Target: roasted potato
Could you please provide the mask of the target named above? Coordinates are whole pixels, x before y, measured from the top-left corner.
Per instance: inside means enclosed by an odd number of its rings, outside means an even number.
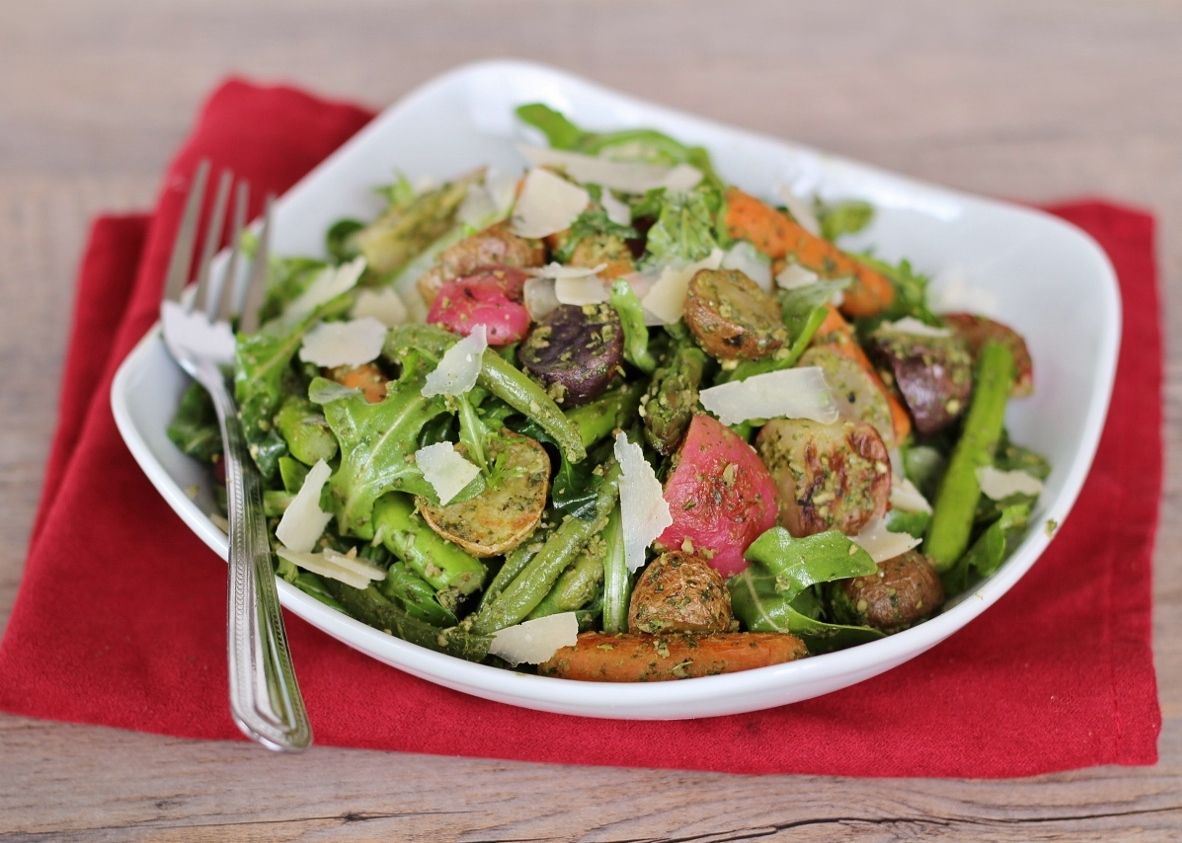
[[[765,425],[756,437],[756,447],[776,483],[779,507],[779,523],[795,536],[802,537],[832,529],[854,536],[869,523],[885,514],[891,487],[891,469],[886,445],[877,430],[868,423],[840,422],[830,425],[800,419],[776,419]]]
[[[695,273],[689,284],[685,307],[685,320],[700,346],[717,359],[757,359],[765,357],[779,349],[787,340],[786,330],[782,322],[778,303],[740,270],[703,270]]]
[[[948,313],[941,316],[949,327],[966,341],[972,354],[975,358],[983,344],[990,339],[999,341],[1007,345],[1014,357],[1015,371],[1015,380],[1011,393],[1012,397],[1025,397],[1033,393],[1033,368],[1032,359],[1024,339],[1020,334],[1005,324],[986,317],[968,313]]]
[[[676,632],[722,632],[731,630],[733,619],[730,597],[722,576],[701,558],[681,551],[670,551],[656,558],[644,568],[632,592],[628,618],[630,631],[653,633]]]
[[[944,592],[938,575],[926,557],[914,550],[878,563],[879,572],[835,583],[831,593],[831,603],[835,617],[839,622],[870,626],[888,633],[900,631],[929,616],[944,603]]]
[[[544,246],[540,240],[524,238],[512,233],[507,222],[500,222],[457,242],[442,252],[436,265],[418,280],[417,285],[420,294],[426,304],[431,305],[444,282],[463,276],[471,275],[480,269],[491,267],[505,267],[522,268],[542,266],[546,258]]]
[[[611,280],[635,271],[636,267],[632,252],[625,240],[615,235],[603,234],[583,237],[575,245],[567,262],[571,266],[590,268],[605,265],[598,275],[605,280]]]
[[[894,386],[902,397],[913,419],[916,430],[925,435],[938,432],[951,424],[965,412],[972,389],[972,358],[965,340],[950,332],[946,337],[900,331],[889,325],[883,325],[870,334],[866,346],[887,386]]]
[[[556,403],[569,407],[584,403],[601,395],[621,370],[623,354],[623,330],[616,310],[608,304],[582,306],[561,305],[537,322],[519,349],[519,359],[523,368],[546,387]]]
[[[895,443],[895,432],[890,408],[881,388],[874,375],[850,358],[831,346],[819,345],[807,350],[799,361],[799,366],[815,366],[820,368],[835,397],[840,419],[847,421],[869,423],[877,430],[889,446]]]

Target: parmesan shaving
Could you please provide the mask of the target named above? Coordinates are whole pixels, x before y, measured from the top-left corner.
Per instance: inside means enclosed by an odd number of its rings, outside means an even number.
[[[724,254],[718,249],[714,249],[706,258],[691,264],[680,266],[667,266],[663,268],[659,277],[641,300],[645,309],[657,317],[665,324],[674,324],[682,318],[690,280],[696,272],[702,269],[719,269]]]
[[[282,323],[286,325],[294,325],[317,308],[353,288],[367,267],[365,257],[359,257],[338,267],[326,267],[313,281],[285,310],[282,316]]]
[[[299,490],[285,510],[276,529],[276,536],[285,547],[295,552],[308,552],[314,547],[333,515],[323,511],[319,505],[323,487],[331,475],[331,467],[323,460],[318,460],[308,472]]]
[[[932,506],[912,482],[905,477],[893,476],[890,497],[890,508],[915,513],[932,513]]]
[[[466,193],[456,213],[456,220],[462,224],[475,228],[481,227],[483,223],[493,217],[496,212],[496,208],[489,192],[483,184],[471,183],[467,187]]]
[[[446,505],[473,480],[479,475],[480,469],[459,453],[451,442],[444,441],[421,448],[414,453],[415,463],[427,481],[433,488],[438,496],[440,505]]]
[[[566,305],[575,305],[579,306],[595,304],[608,301],[609,297],[609,290],[598,276],[593,275],[578,277],[566,277],[558,278],[555,283],[555,294],[559,303]]]
[[[772,276],[770,259],[748,241],[737,241],[725,254],[721,262],[721,268],[741,271],[759,286],[765,292],[771,292]]]
[[[779,197],[795,221],[803,228],[811,234],[819,237],[821,233],[821,226],[810,204],[791,190],[785,185],[781,185],[778,191]]]
[[[929,325],[913,317],[909,316],[892,322],[885,322],[878,328],[894,332],[917,336],[940,338],[945,338],[951,336],[951,331],[946,328],[940,328]]]
[[[977,469],[977,477],[982,493],[993,500],[1000,501],[1017,494],[1037,496],[1042,493],[1044,486],[1042,481],[1029,473],[1020,470],[1008,471],[999,470],[992,466],[985,466]]]
[[[668,503],[664,498],[662,487],[639,445],[629,442],[624,432],[617,432],[614,444],[614,455],[621,469],[619,489],[626,566],[633,573],[645,564],[645,553],[649,545],[673,523]]]
[[[573,279],[582,278],[595,275],[606,267],[607,263],[601,263],[593,267],[566,266],[556,262],[551,262],[544,266],[525,270],[527,273],[535,277],[558,279],[568,278]]]
[[[277,556],[313,573],[342,582],[354,588],[363,589],[367,588],[371,582],[383,580],[386,575],[385,570],[365,560],[358,559],[353,550],[348,554],[343,554],[330,548],[325,549],[319,553],[295,551],[285,547],[281,547],[276,550]]]
[[[567,181],[547,170],[534,168],[529,171],[512,215],[511,226],[513,233],[523,237],[540,238],[569,228],[586,207],[589,201],[589,196],[586,190]]]
[[[818,367],[798,367],[754,376],[741,381],[727,383],[702,390],[698,398],[705,409],[718,417],[723,424],[728,426],[755,419],[794,418],[807,419],[830,425],[838,419],[838,408],[822,370]]]
[[[350,315],[354,318],[373,317],[390,328],[405,323],[409,316],[407,305],[397,291],[389,286],[378,289],[367,288],[358,290]]]
[[[481,370],[483,353],[488,346],[486,325],[480,324],[475,326],[471,333],[458,341],[445,352],[434,370],[427,375],[421,393],[425,398],[440,395],[460,396],[470,390],[475,384]]]
[[[534,277],[526,280],[523,289],[523,302],[533,321],[539,321],[560,305],[556,296],[554,279],[545,277]]]
[[[702,173],[692,166],[683,164],[672,168],[634,161],[618,161],[547,148],[522,145],[517,148],[533,167],[553,166],[560,168],[578,182],[595,184],[605,188],[632,194],[641,194],[653,189],[664,188],[675,191],[689,190],[702,179]]]
[[[235,338],[228,323],[220,320],[211,322],[202,311],[186,312],[182,305],[173,301],[164,301],[161,306],[161,320],[165,339],[174,356],[182,357],[185,350],[211,356],[219,364],[227,365],[233,362],[235,351]]]
[[[809,286],[815,283],[820,283],[820,275],[802,266],[794,261],[789,261],[785,267],[776,275],[775,280],[779,287],[786,290],[797,289]]]
[[[885,517],[870,522],[858,535],[850,537],[852,541],[868,553],[876,563],[897,557],[919,545],[922,540],[907,533],[892,532],[887,529]]]
[[[299,353],[299,359],[325,368],[334,368],[340,366],[358,366],[373,360],[380,354],[388,329],[381,321],[370,316],[345,322],[324,322],[317,325],[304,336]]]
[[[523,663],[536,664],[549,660],[561,647],[572,646],[577,642],[578,628],[577,615],[573,612],[563,612],[528,621],[499,630],[493,635],[489,648],[490,653],[503,659],[514,666]]]
[[[603,207],[608,219],[617,224],[625,226],[630,225],[632,220],[630,206],[616,198],[610,190],[603,190],[600,200],[600,203]]]

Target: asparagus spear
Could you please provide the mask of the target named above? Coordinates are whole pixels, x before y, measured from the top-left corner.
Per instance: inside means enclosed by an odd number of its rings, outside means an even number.
[[[642,404],[645,438],[651,446],[663,455],[672,454],[684,434],[698,401],[698,388],[702,381],[707,360],[705,353],[695,346],[686,344],[677,348],[667,365],[656,370]]]
[[[983,346],[978,356],[973,394],[961,437],[955,446],[937,494],[923,552],[931,559],[936,570],[942,572],[948,570],[964,552],[968,546],[975,513],[981,494],[977,473],[978,468],[991,465],[1002,431],[1006,404],[1014,379],[1014,360],[1011,351],[1003,344],[991,341]]]
[[[319,460],[330,461],[337,453],[338,443],[317,405],[299,395],[292,395],[285,399],[275,418],[275,423],[291,454],[305,465],[312,466]]]

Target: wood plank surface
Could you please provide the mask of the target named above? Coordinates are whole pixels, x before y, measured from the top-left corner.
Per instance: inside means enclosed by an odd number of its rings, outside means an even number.
[[[18,586],[53,423],[75,267],[89,218],[96,213],[150,207],[162,166],[185,132],[204,94],[227,73],[285,80],[380,107],[453,64],[492,56],[519,56],[562,66],[641,96],[960,188],[1034,202],[1091,193],[1126,200],[1158,214],[1167,342],[1166,425],[1167,475],[1155,572],[1155,648],[1164,721],[1160,763],[1152,768],[1097,768],[1016,781],[862,780],[819,777],[746,777],[682,772],[569,767],[321,748],[300,757],[277,757],[245,744],[200,742],[0,716],[0,838],[11,839],[162,840],[248,839],[709,841],[806,838],[810,840],[1182,840],[1182,579],[1175,550],[1182,542],[1182,321],[1182,4],[1175,2],[855,2],[541,2],[537,0],[325,3],[291,0],[148,3],[111,0],[103,3],[1,3],[0,8],[0,352],[7,368],[0,415],[0,621],[5,624]]]

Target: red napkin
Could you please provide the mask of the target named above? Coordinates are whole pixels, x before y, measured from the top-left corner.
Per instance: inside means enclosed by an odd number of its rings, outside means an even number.
[[[1117,267],[1124,299],[1124,338],[1110,417],[1088,483],[1049,551],[1013,590],[967,628],[919,658],[872,680],[816,700],[747,715],[682,722],[622,722],[563,717],[492,703],[430,684],[368,659],[288,614],[294,659],[318,743],[537,761],[753,772],[896,776],[1004,777],[1104,764],[1153,764],[1160,721],[1150,643],[1151,557],[1161,483],[1161,344],[1151,216],[1097,201],[1049,208],[1097,238]],[[288,88],[262,88],[231,80],[212,96],[169,171],[154,215],[98,219],[84,254],[57,431],[23,582],[0,652],[0,707],[13,713],[201,738],[239,738],[228,712],[224,646],[225,566],[188,531],[149,485],[118,437],[106,400],[114,369],[156,318],[160,284],[188,176],[201,156],[231,168],[261,188],[281,192],[370,119],[371,113],[355,106],[325,102]]]

